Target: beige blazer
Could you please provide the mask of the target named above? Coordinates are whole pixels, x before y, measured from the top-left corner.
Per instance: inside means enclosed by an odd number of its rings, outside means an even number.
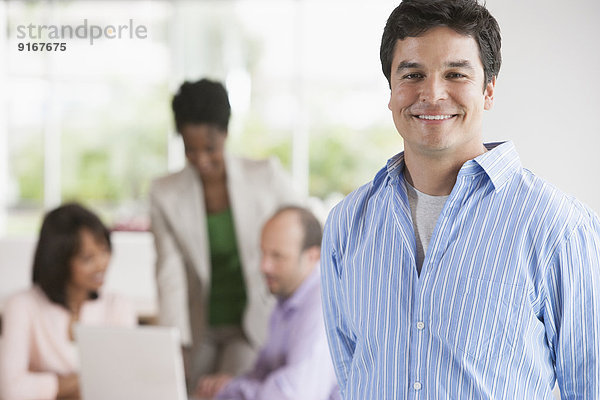
[[[182,171],[154,180],[150,190],[151,224],[156,250],[156,273],[160,324],[179,327],[184,345],[194,345],[201,341],[206,322],[207,304],[210,287],[211,269],[203,189],[199,176],[193,167],[187,165]],[[233,156],[226,153],[227,186],[246,287],[247,303],[243,318],[242,327],[250,342],[259,349],[266,339],[268,319],[274,303],[259,269],[260,257],[260,233],[265,220],[279,207],[285,204],[298,204],[299,200],[290,178],[276,159],[254,160]]]

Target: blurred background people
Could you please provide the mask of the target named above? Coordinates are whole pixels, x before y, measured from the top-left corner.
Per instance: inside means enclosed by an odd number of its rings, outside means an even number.
[[[252,370],[242,376],[232,380],[231,376],[221,374],[202,378],[197,386],[196,395],[202,398],[210,398],[217,394],[217,399],[238,400],[313,400],[339,399],[339,393],[326,339],[321,303],[319,263],[322,232],[321,225],[312,213],[304,208],[290,206],[279,209],[266,223],[262,231],[261,242],[262,257],[261,270],[271,293],[277,297],[278,303],[271,316],[267,342]]]
[[[231,110],[227,91],[221,83],[203,79],[196,82],[184,82],[172,100],[176,128],[183,140],[187,165],[180,171],[154,181],[150,190],[151,228],[154,238],[157,258],[156,267],[160,324],[178,327],[181,331],[189,383],[193,383],[201,375],[216,373],[238,374],[250,367],[255,360],[257,350],[264,341],[267,328],[267,321],[273,302],[261,276],[259,268],[260,257],[259,244],[260,229],[268,216],[282,204],[298,201],[291,180],[276,159],[252,160],[231,155],[225,149]]]
[[[2,319],[3,337],[0,350],[0,398],[5,400],[50,399],[79,398],[79,389],[77,371],[78,365],[73,330],[75,324],[129,326],[136,326],[136,316],[132,304],[124,298],[114,295],[102,295],[101,290],[111,255],[111,244],[109,231],[94,213],[78,204],[73,203],[61,206],[47,213],[43,221],[33,261],[33,287],[13,295],[5,305]]]

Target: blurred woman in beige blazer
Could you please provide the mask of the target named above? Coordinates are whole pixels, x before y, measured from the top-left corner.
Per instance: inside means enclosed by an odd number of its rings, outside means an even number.
[[[230,113],[230,106],[225,88],[220,83],[203,79],[197,82],[184,82],[172,102],[177,131],[182,137],[188,163],[182,170],[154,181],[150,190],[151,222],[156,251],[156,270],[159,306],[159,323],[180,328],[185,351],[189,383],[193,386],[200,375],[218,373],[239,374],[251,366],[265,338],[268,320],[273,302],[259,270],[260,255],[259,242],[261,227],[270,214],[283,204],[299,203],[290,179],[276,159],[253,160],[232,155],[225,151]]]

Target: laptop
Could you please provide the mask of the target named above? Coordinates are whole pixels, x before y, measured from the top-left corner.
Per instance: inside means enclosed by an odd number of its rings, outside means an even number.
[[[176,328],[149,326],[142,326],[133,328],[119,327],[97,327],[77,325],[75,331],[80,363],[80,389],[83,400],[130,400],[134,399],[155,400],[188,400],[179,334]]]

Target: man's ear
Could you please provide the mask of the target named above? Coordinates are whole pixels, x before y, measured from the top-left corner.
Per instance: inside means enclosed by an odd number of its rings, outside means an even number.
[[[313,246],[305,250],[307,258],[311,263],[315,263],[319,261],[320,259],[320,247],[316,246]]]
[[[485,97],[484,102],[484,109],[489,111],[492,107],[494,102],[494,94],[496,82],[496,77],[494,76],[491,81],[487,84],[485,89],[484,92]]]

